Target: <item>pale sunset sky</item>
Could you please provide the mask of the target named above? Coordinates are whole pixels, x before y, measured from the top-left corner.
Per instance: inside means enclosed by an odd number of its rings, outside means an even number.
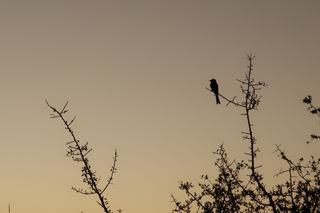
[[[226,101],[221,99],[222,105],[216,105],[214,95],[204,88],[209,86],[211,78],[217,79],[221,95],[231,98],[238,95],[237,100],[242,101],[239,83],[235,79],[244,79],[248,64],[247,54],[255,54],[253,76],[256,81],[263,81],[269,85],[258,92],[262,97],[259,110],[252,113],[253,130],[260,150],[257,162],[263,165],[260,171],[265,174],[265,182],[270,189],[279,179],[272,177],[286,165],[274,152],[278,143],[294,161],[311,155],[318,156],[320,144],[316,142],[305,145],[311,133],[319,133],[319,119],[306,111],[307,106],[301,102],[306,95],[313,95],[315,105],[320,105],[320,0],[224,0],[94,0],[90,1],[50,0],[7,1],[1,0],[0,5],[0,49],[1,138],[0,165],[1,170],[0,193],[0,212],[6,213],[10,202],[12,213],[93,213],[104,212],[96,202],[97,197],[80,195],[71,190],[72,186],[86,189],[81,177],[81,163],[74,162],[66,156],[66,142],[72,139],[59,119],[50,119],[51,110],[45,103],[46,98],[52,106],[60,109],[69,100],[67,120],[77,116],[72,128],[82,143],[88,142],[93,151],[88,157],[102,184],[106,182],[110,172],[114,150],[118,150],[119,158],[113,184],[105,193],[112,210],[123,209],[125,213],[170,213],[174,207],[171,198],[171,192],[182,202],[186,197],[179,189],[179,181],[201,182],[200,176],[206,174],[213,180],[217,177],[218,171],[214,164],[216,157],[213,153],[223,142],[230,159],[247,160],[248,142],[242,140],[241,131],[246,131],[246,121],[241,108],[226,105]]]

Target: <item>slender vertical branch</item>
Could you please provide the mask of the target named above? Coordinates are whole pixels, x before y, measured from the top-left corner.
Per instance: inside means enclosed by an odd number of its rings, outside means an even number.
[[[267,195],[271,208],[272,206],[273,212],[277,212],[277,210],[273,200],[271,194],[267,192],[264,186],[261,182],[261,179],[256,171],[255,159],[257,156],[258,149],[255,149],[256,140],[254,136],[253,137],[252,124],[250,118],[250,111],[257,108],[257,106],[259,103],[259,99],[255,92],[256,92],[256,85],[252,83],[254,82],[254,81],[251,76],[252,71],[253,67],[252,60],[256,57],[248,54],[247,58],[249,61],[249,67],[248,65],[249,70],[246,76],[246,81],[242,83],[246,84],[246,89],[242,89],[242,90],[245,94],[245,108],[246,110],[245,115],[247,119],[248,132],[244,138],[249,139],[250,143],[250,154],[251,158],[250,160],[251,164],[250,168],[251,170],[251,174],[255,181],[263,192],[266,197]],[[249,138],[247,138],[247,135],[249,135]]]

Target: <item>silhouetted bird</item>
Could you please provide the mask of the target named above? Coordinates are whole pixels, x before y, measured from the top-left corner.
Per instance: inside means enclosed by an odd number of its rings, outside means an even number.
[[[211,82],[210,86],[213,93],[215,94],[216,98],[216,104],[220,104],[219,96],[218,85],[215,79],[211,79],[210,82]]]

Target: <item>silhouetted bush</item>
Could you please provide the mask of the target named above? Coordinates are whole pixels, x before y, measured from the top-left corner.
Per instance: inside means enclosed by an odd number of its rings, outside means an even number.
[[[319,166],[320,160],[313,157],[307,163],[303,163],[304,159],[300,158],[297,163],[293,162],[277,144],[276,148],[282,160],[286,161],[287,165],[286,169],[282,169],[274,176],[287,175],[286,182],[277,184],[270,190],[266,190],[266,185],[263,180],[263,176],[259,171],[260,165],[256,165],[256,160],[259,150],[257,146],[257,140],[254,136],[250,114],[251,110],[257,110],[261,97],[257,95],[258,91],[267,84],[260,82],[255,83],[252,77],[252,71],[253,67],[252,62],[254,56],[248,55],[249,64],[247,73],[244,80],[237,80],[240,84],[241,91],[244,97],[243,102],[235,102],[236,97],[229,99],[220,94],[218,95],[227,101],[227,105],[231,104],[243,108],[245,118],[247,122],[247,130],[243,132],[243,139],[247,140],[249,144],[249,152],[244,154],[250,159],[237,161],[228,159],[227,153],[222,144],[215,153],[218,157],[215,164],[219,172],[218,177],[213,181],[206,175],[201,176],[204,182],[198,184],[201,192],[199,193],[194,192],[194,185],[190,182],[180,182],[179,188],[185,192],[188,198],[184,202],[180,202],[177,198],[172,195],[172,199],[175,204],[174,212],[184,212],[188,213],[195,212],[199,213],[228,212],[295,212],[320,212],[320,173]],[[312,106],[312,98],[309,96],[302,101],[310,106],[308,110],[313,114],[320,116],[320,108]],[[312,134],[311,140],[320,138],[318,135]]]

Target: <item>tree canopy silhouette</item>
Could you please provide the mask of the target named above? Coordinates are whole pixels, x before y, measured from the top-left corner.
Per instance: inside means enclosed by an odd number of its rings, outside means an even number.
[[[181,212],[189,213],[194,212],[199,213],[228,212],[272,212],[276,213],[281,212],[320,212],[320,173],[319,166],[320,160],[313,157],[306,163],[302,157],[296,162],[290,159],[280,147],[280,145],[276,145],[276,152],[278,152],[281,159],[287,163],[287,168],[279,171],[275,176],[286,175],[286,181],[267,188],[259,169],[263,165],[257,165],[256,162],[259,153],[258,142],[254,135],[250,111],[258,109],[262,97],[258,95],[258,91],[267,85],[262,82],[255,82],[252,76],[253,66],[252,61],[256,57],[248,54],[247,58],[249,62],[248,69],[244,80],[236,79],[240,84],[241,93],[243,94],[243,100],[239,102],[235,98],[229,99],[219,94],[228,104],[243,108],[243,114],[247,123],[247,130],[243,131],[243,139],[247,141],[249,145],[249,151],[243,154],[249,158],[246,160],[230,160],[227,155],[227,152],[222,144],[214,153],[217,157],[215,164],[219,172],[218,178],[211,180],[208,175],[202,175],[203,182],[199,183],[200,193],[195,192],[195,185],[190,182],[180,182],[179,188],[184,191],[188,198],[183,202],[179,201],[174,195],[171,195],[175,206],[174,212],[183,213]],[[320,116],[320,109],[312,105],[312,98],[309,96],[302,101],[309,105],[309,111],[313,114]],[[320,138],[318,135],[312,134],[311,140]]]

